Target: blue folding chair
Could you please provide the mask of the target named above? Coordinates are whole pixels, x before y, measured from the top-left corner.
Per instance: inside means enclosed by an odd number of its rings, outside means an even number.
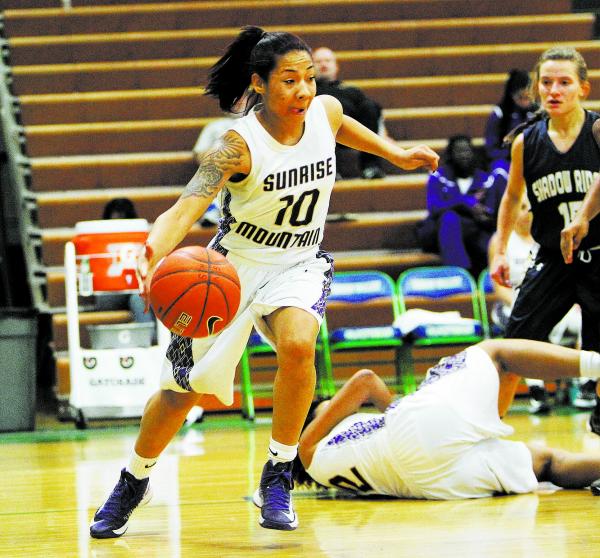
[[[433,320],[429,323],[422,323],[408,333],[404,331],[404,339],[407,347],[402,353],[402,364],[405,375],[414,374],[415,361],[412,349],[424,347],[435,347],[469,345],[485,339],[484,325],[482,321],[476,284],[469,272],[462,268],[454,266],[441,266],[439,267],[417,267],[405,271],[398,277],[398,296],[401,315],[411,308],[417,308],[439,312],[453,310],[460,310],[461,317],[470,319],[444,323]]]

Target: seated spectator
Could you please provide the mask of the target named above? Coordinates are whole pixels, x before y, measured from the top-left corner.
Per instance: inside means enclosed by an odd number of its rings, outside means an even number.
[[[101,311],[120,310],[129,310],[132,314],[134,321],[142,323],[155,321],[151,310],[144,314],[145,304],[138,293],[129,294],[111,293],[95,295],[95,305],[96,309]],[[127,198],[116,198],[109,201],[103,209],[102,219],[134,219],[139,217],[132,201]]]
[[[487,121],[484,134],[486,154],[490,160],[490,168],[492,172],[497,171],[507,173],[510,165],[510,147],[504,144],[504,137],[517,126],[526,121],[535,111],[537,107],[532,101],[529,91],[531,83],[528,72],[518,69],[511,69],[505,84],[503,96],[499,102],[493,109]]]
[[[497,214],[506,182],[503,178],[486,172],[478,161],[471,139],[463,134],[450,137],[445,153],[444,163],[430,175],[427,185],[427,208],[429,213],[426,219],[417,225],[417,239],[423,250],[439,253],[445,265],[456,265],[469,270],[475,278],[487,265],[487,253],[489,241],[495,229]]]
[[[533,263],[539,247],[531,235],[532,216],[526,196],[522,201],[513,232],[509,238],[506,250],[506,255],[510,268],[510,277],[511,287],[504,287],[493,281],[494,290],[499,299],[491,313],[491,321],[502,333],[507,323],[519,288],[528,269]],[[548,340],[552,343],[576,348],[580,345],[581,327],[581,308],[575,304],[561,321],[553,328]],[[570,404],[579,409],[589,409],[594,407],[595,399],[595,382],[588,378],[570,379],[568,399]],[[543,380],[525,379],[529,389],[529,412],[533,414],[548,412],[552,406]],[[495,235],[489,244],[489,261],[492,261],[496,253]]]
[[[313,58],[317,79],[317,95],[325,94],[330,95],[338,99],[342,105],[344,114],[353,118],[371,130],[380,135],[387,136],[383,125],[382,112],[380,105],[366,96],[359,88],[346,85],[338,79],[339,69],[335,54],[332,50],[326,47],[319,47],[313,51]],[[350,178],[355,176],[354,168],[352,157],[358,157],[359,172],[362,177],[368,179],[381,178],[385,176],[381,159],[369,153],[359,152],[338,144],[336,151],[336,156],[338,160],[338,172],[342,178]]]

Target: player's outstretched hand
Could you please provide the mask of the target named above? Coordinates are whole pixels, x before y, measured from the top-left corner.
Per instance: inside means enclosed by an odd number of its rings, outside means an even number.
[[[404,150],[400,150],[393,161],[397,166],[405,170],[412,170],[423,167],[431,171],[435,171],[438,167],[439,159],[439,155],[429,147],[425,145],[418,145],[412,148]]]
[[[587,235],[589,228],[589,223],[586,219],[580,218],[576,218],[573,222],[561,231],[560,243],[561,253],[566,264],[572,263],[573,259],[573,253],[579,246],[584,237]]]
[[[505,254],[496,254],[493,259],[490,268],[490,274],[493,279],[500,285],[506,287],[511,287],[510,276],[510,269]]]

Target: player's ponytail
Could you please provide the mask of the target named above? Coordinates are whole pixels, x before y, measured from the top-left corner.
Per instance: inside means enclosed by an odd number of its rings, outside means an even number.
[[[524,122],[520,124],[513,129],[504,137],[503,142],[503,146],[511,146],[515,138],[527,128],[546,117],[548,112],[541,108],[535,112]]]
[[[311,52],[307,44],[298,37],[292,34],[284,32],[267,32],[257,26],[246,26],[229,46],[224,54],[212,67],[209,73],[209,81],[205,90],[205,94],[218,98],[221,109],[228,112],[247,112],[259,101],[260,97],[257,93],[249,90],[252,74],[256,72],[266,83],[277,61],[277,57],[296,50]]]

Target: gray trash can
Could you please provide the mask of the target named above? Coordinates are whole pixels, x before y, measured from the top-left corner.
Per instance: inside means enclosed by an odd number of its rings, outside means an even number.
[[[37,316],[30,311],[6,310],[0,310],[0,432],[31,430],[35,428],[36,378],[37,364],[36,360],[37,330]]]

